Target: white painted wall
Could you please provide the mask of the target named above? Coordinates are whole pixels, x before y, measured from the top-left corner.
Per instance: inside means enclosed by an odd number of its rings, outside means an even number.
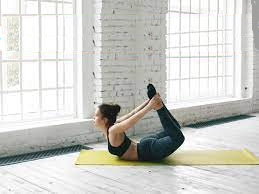
[[[71,145],[81,143],[97,142],[105,140],[104,136],[93,126],[92,121],[86,118],[91,118],[96,107],[103,102],[108,103],[112,102],[121,105],[122,109],[120,116],[130,111],[147,99],[146,88],[149,81],[154,84],[166,103],[166,70],[165,55],[166,41],[165,37],[166,31],[166,22],[167,0],[88,0],[79,5],[79,10],[83,7],[89,7],[89,1],[92,15],[87,19],[88,14],[84,11],[82,17],[83,28],[77,29],[78,37],[82,39],[77,41],[78,53],[78,71],[80,75],[77,80],[80,84],[77,90],[88,89],[79,93],[79,100],[80,104],[77,108],[80,120],[68,121],[49,122],[41,124],[37,123],[33,126],[16,126],[16,131],[0,130],[0,156],[4,156]],[[259,72],[256,67],[259,62],[259,54],[253,56],[252,48],[251,17],[251,8],[250,1],[245,0],[246,4],[244,22],[241,27],[243,31],[240,35],[243,39],[239,53],[242,59],[243,69],[246,73],[242,77],[243,82],[240,86],[244,99],[229,100],[225,102],[208,102],[201,104],[186,104],[178,105],[168,104],[168,107],[179,122],[183,126],[191,123],[257,111],[259,107],[259,87],[256,82],[259,78]],[[130,136],[134,134],[142,134],[159,131],[162,127],[156,112],[151,111],[131,129],[126,133]],[[87,50],[92,48],[94,52]],[[244,91],[244,87],[249,88]],[[83,79],[84,75],[88,76]]]

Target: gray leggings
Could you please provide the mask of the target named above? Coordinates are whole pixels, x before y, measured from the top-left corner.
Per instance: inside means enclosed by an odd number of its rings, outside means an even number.
[[[164,106],[161,109],[157,110],[158,115],[162,124],[164,130],[155,134],[148,136],[142,138],[139,143],[137,143],[138,160],[143,161],[158,161],[168,156],[178,149],[183,143],[185,139],[184,135],[183,134],[180,129],[181,127],[177,121],[172,115],[163,103]]]

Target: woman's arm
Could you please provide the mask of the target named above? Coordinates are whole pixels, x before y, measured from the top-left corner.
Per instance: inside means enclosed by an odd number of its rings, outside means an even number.
[[[141,104],[129,113],[123,116],[116,120],[116,123],[123,122],[121,121],[125,120],[135,114],[142,109],[148,104],[149,100],[150,99],[147,100]]]
[[[109,132],[116,134],[117,133],[122,133],[132,127],[147,113],[151,110],[152,110],[152,107],[150,106],[146,106],[140,110],[132,116],[124,121],[122,121],[122,122],[115,125],[110,128]]]

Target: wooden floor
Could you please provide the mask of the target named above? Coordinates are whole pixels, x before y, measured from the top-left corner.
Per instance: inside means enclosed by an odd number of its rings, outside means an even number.
[[[225,165],[169,166],[117,166],[93,165],[77,166],[73,164],[79,153],[74,153],[65,155],[7,166],[0,167],[0,193],[77,193],[163,193],[225,193],[233,193],[252,194],[259,193],[259,165]],[[198,129],[183,127],[182,130],[186,138],[184,143],[180,149],[207,149],[211,148],[228,149],[238,149],[247,148],[259,158],[259,112],[254,117],[205,128]],[[96,149],[107,149],[106,143],[99,144],[88,144]],[[138,141],[142,137],[131,137]]]

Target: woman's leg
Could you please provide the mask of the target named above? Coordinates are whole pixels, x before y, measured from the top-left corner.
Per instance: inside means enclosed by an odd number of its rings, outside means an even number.
[[[139,143],[137,143],[138,160],[143,161],[158,161],[170,155],[180,147],[184,141],[184,136],[181,137],[176,140],[178,141],[174,141],[170,136],[166,136],[159,139],[153,138],[151,138],[141,139]]]
[[[162,132],[157,132],[159,133],[149,135],[142,138],[142,140],[147,139],[153,139],[151,138],[155,139],[159,139],[163,137],[168,136],[168,133],[164,131],[160,131]]]
[[[165,131],[161,131],[163,132],[158,132],[158,133],[147,136],[142,138],[142,139],[146,139],[151,138],[159,139],[163,137],[168,136],[168,133]],[[176,120],[164,104],[162,101],[165,111],[166,109],[166,111],[168,115],[174,123],[176,126],[174,126],[180,129],[181,127],[177,120]],[[161,121],[161,118],[160,119]]]
[[[171,114],[163,103],[163,107],[157,110],[158,115],[160,119],[162,125],[164,129],[168,134],[171,138],[176,139],[179,137],[183,136],[183,135],[180,129],[182,129],[177,121]]]
[[[160,138],[155,138],[157,134],[155,134],[152,139],[152,136],[148,136],[144,138],[141,139],[137,146],[138,152],[139,160],[149,161],[153,161],[160,160],[168,156],[178,149],[182,144],[184,142],[185,138],[179,127],[176,123],[176,120],[171,118],[167,111],[167,109],[165,105],[161,108],[161,109],[157,110],[160,120],[164,129],[164,133],[160,132],[161,135]]]
[[[180,124],[178,122],[173,116],[164,104],[164,103],[162,100],[163,105],[165,108],[165,109],[170,117],[174,122],[177,126],[179,128],[181,128]]]

